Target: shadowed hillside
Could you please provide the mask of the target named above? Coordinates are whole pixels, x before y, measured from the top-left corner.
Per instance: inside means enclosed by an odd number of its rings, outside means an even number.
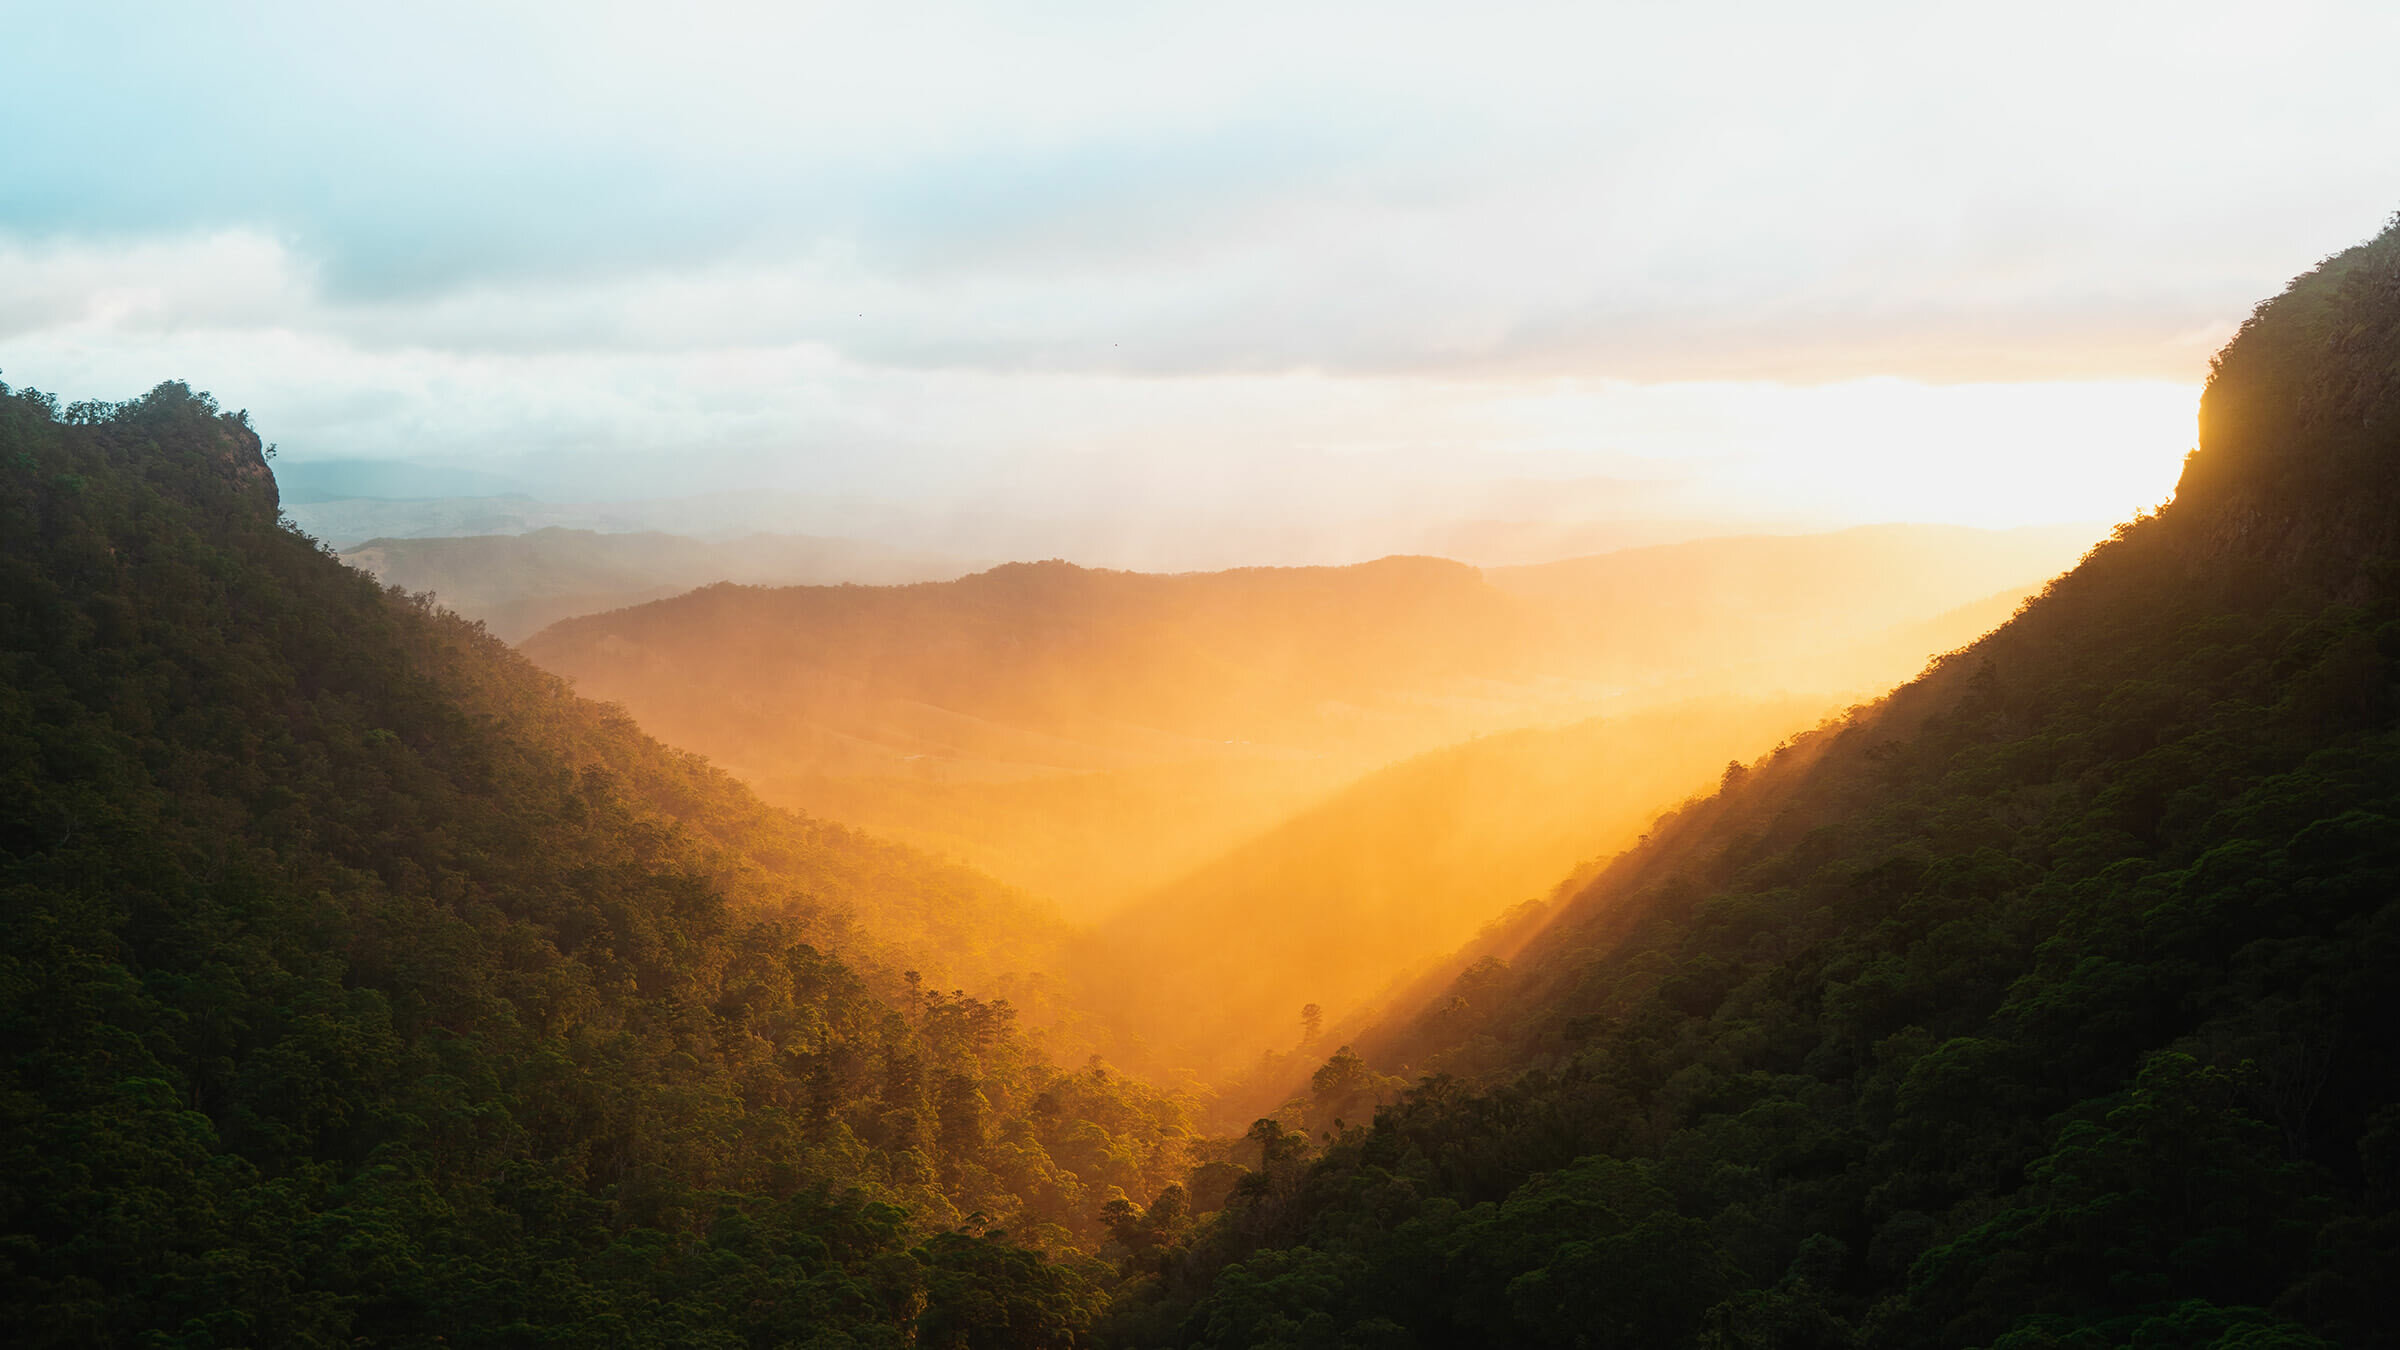
[[[960,867],[772,808],[702,761],[649,740],[619,712],[581,700],[473,624],[382,588],[279,524],[275,485],[247,419],[171,383],[132,403],[73,406],[0,386],[0,1163],[0,1324],[16,1345],[939,1344],[1003,1310],[1025,1344],[1070,1344],[1104,1292],[1083,1253],[1106,1241],[1105,1202],[1187,1179],[1196,1157],[1181,1105],[1097,1065],[1061,1071],[1044,1055],[1045,980],[1062,931],[1047,908]]]
[[[2256,314],[2219,358],[2201,410],[2202,441],[2170,506],[2125,525],[2005,627],[1879,703],[1790,740],[1545,909],[1513,917],[1458,957],[1451,981],[1327,1060],[1287,1112],[1251,1131],[1257,1162],[1225,1217],[1165,1260],[1118,1312],[1125,1344],[2112,1346],[2389,1346],[2400,1342],[2388,1281],[2400,1261],[2400,1050],[2387,1033],[2400,925],[2400,221],[2376,241],[2330,259]]]

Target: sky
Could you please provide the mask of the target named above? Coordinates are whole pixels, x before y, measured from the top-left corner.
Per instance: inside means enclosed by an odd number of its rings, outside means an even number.
[[[2211,351],[2295,272],[2378,229],[2400,203],[2400,102],[2386,96],[2400,6],[2369,4],[978,5],[0,4],[0,378],[78,398],[119,398],[179,377],[251,412],[289,467],[368,458],[449,467],[555,501],[718,495],[762,525],[804,500],[820,530],[900,505],[963,528],[987,514],[1038,523],[1017,542],[1137,558],[1142,540],[1218,538],[1216,563],[1379,549],[1432,519],[1603,520],[1634,534],[1912,519],[1995,525],[2122,518],[2171,490]]]

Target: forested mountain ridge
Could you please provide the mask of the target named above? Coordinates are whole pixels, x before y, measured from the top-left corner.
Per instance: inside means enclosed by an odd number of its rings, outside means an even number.
[[[1150,1197],[1198,1162],[1180,1106],[1104,1069],[1055,1070],[995,993],[1046,958],[1057,922],[1043,907],[962,869],[769,808],[702,762],[649,741],[617,711],[581,701],[474,625],[377,585],[279,524],[274,482],[247,419],[171,383],[124,405],[75,405],[0,387],[0,1322],[14,1345],[1068,1344],[1097,1304],[1103,1204],[1120,1190]]]
[[[2400,222],[2376,240],[2330,259],[2259,310],[2217,360],[2201,411],[2201,439],[2172,504],[2126,525],[1998,632],[1881,702],[1726,771],[1720,792],[1674,815],[1578,893],[1500,933],[1449,990],[1329,1060],[1301,1114],[1327,1141],[1263,1121],[1252,1136],[1262,1163],[1215,1226],[1151,1264],[1150,1288],[1119,1306],[1124,1343],[1226,1346],[2386,1346],[2400,1343],[2389,1278],[2400,1265],[2400,1046],[2388,1036],[2400,938]],[[1362,1126],[1390,1074],[1423,1081]]]

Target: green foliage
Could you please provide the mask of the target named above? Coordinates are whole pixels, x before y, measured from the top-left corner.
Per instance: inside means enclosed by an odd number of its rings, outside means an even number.
[[[1112,1329],[1137,1344],[2237,1347],[2400,1344],[2388,1283],[2400,1264],[2400,1047],[2387,1034],[2400,928],[2400,405],[2396,231],[2297,282],[2223,357],[2209,398],[2218,422],[2173,506],[2124,528],[1999,632],[1877,705],[1794,740],[1669,819],[1515,948],[1477,962],[1426,1009],[1357,1041],[1366,1072],[1408,1072],[1420,1085],[1302,1169],[1252,1182],[1119,1308]]]
[[[1071,1345],[1104,1291],[1105,1200],[1170,1187],[1190,1162],[1180,1106],[1103,1069],[1054,1070],[1002,1000],[928,990],[902,962],[987,990],[1040,956],[1056,921],[974,874],[767,808],[701,762],[649,742],[619,712],[577,700],[475,626],[373,584],[279,524],[273,483],[246,420],[175,384],[135,401],[67,410],[41,395],[0,391],[0,1322],[23,1345]]]

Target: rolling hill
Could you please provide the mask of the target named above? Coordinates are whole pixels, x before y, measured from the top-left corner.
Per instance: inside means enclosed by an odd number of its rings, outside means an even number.
[[[1887,527],[1828,536],[1729,540],[1489,573],[1435,558],[1394,558],[1343,568],[1281,568],[1167,575],[1096,571],[1063,563],[1015,564],[947,583],[875,588],[710,588],[671,600],[564,622],[525,640],[524,652],[592,696],[624,704],[654,735],[706,754],[776,801],[941,850],[1094,916],[1178,878],[1370,770],[1472,736],[1711,694],[1733,697],[1867,694],[1915,671],[1936,646],[1898,655],[1890,629],[2047,576],[2082,546],[2077,532]]]
[[[1376,770],[1103,919],[1089,938],[1072,943],[1064,966],[1078,981],[1079,1001],[1105,1011],[1117,1058],[1162,1077],[1192,1072],[1221,1088],[1211,1118],[1234,1128],[1276,1104],[1314,1062],[1296,1042],[1297,1009],[1315,1004],[1329,1045],[1386,1013],[1415,979],[1482,929],[1556,891],[1636,840],[1665,809],[1717,784],[1729,762],[1770,750],[1784,735],[1842,711],[1847,701],[1812,695],[1707,698],[1563,726],[1529,728],[1477,738]],[[1886,660],[1893,680],[1975,640],[2003,622],[2025,597],[2012,591],[1864,641],[1850,662]]]
[[[1379,997],[1396,979],[1453,950],[1513,906],[1547,895],[1571,869],[1629,843],[1663,807],[1714,783],[1724,764],[1831,710],[1818,699],[1688,704],[1558,728],[1522,729],[1463,742],[1377,770],[1104,919],[1068,962],[1088,1000],[1123,1037],[1113,1055],[1161,1074],[1187,1071],[1216,1084],[1238,1083],[1246,1073],[1289,1071],[1303,1006],[1316,1005],[1331,1035],[1380,1012]],[[1219,1118],[1238,1128],[1255,1115],[1250,1092],[1235,1088]]]
[[[717,582],[753,584],[890,584],[951,578],[975,569],[970,564],[848,539],[760,534],[725,540],[707,540],[654,532],[608,533],[547,526],[522,533],[440,538],[375,538],[342,550],[342,560],[410,593],[431,592],[443,606],[487,625],[501,639],[514,642],[561,619],[635,605]]]

